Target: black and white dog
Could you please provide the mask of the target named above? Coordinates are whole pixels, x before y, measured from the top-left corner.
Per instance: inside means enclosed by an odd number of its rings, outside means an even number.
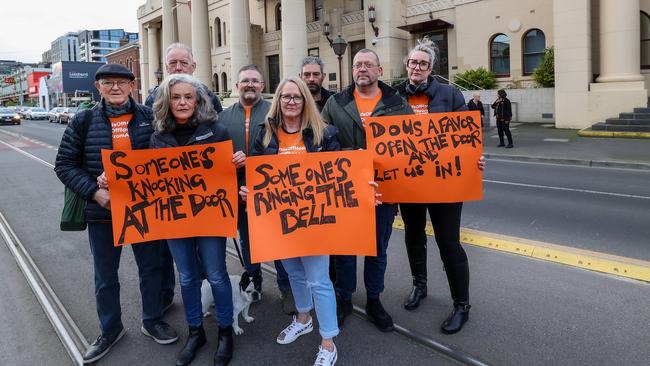
[[[250,305],[253,301],[253,296],[252,294],[255,290],[252,282],[243,290],[240,285],[241,276],[230,275],[230,280],[232,289],[233,311],[233,321],[232,326],[235,334],[240,335],[244,332],[239,326],[238,321],[238,317],[241,312],[243,318],[247,323],[251,323],[255,319],[249,315],[249,309]],[[201,291],[202,310],[205,318],[210,315],[209,310],[214,303],[211,287],[207,280],[203,280]]]

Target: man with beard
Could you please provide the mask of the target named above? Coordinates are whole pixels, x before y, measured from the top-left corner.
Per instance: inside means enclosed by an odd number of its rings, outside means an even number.
[[[234,153],[242,152],[248,157],[253,150],[255,140],[270,108],[271,103],[262,99],[261,93],[264,88],[264,79],[260,70],[256,65],[247,65],[238,70],[237,81],[235,85],[239,93],[239,101],[226,109],[219,115],[220,122],[227,128],[232,140]],[[251,264],[248,228],[248,222],[245,202],[240,200],[238,210],[238,227],[242,259],[246,270],[242,275],[240,286],[245,289],[252,279],[256,292],[252,296],[254,301],[261,301],[262,283],[261,264]],[[275,263],[277,274],[277,283],[283,300],[282,307],[284,312],[288,314],[296,313],[288,276],[280,261],[278,259]],[[237,170],[238,180],[238,186],[245,185],[245,165]]]
[[[322,111],[325,104],[331,95],[329,91],[322,87],[322,84],[324,80],[324,65],[322,61],[319,57],[307,56],[302,61],[300,77],[307,85],[315,101],[319,111]]]
[[[322,116],[326,122],[339,128],[338,138],[342,149],[366,149],[366,136],[364,128],[366,116],[386,116],[412,114],[412,109],[401,97],[397,91],[379,80],[383,72],[378,55],[370,49],[360,49],[353,59],[353,77],[354,83],[330,98],[323,109]],[[365,256],[364,261],[364,281],[367,293],[366,314],[380,331],[387,332],[393,330],[393,320],[383,307],[379,298],[384,289],[384,277],[387,265],[387,248],[391,233],[396,210],[395,204],[384,203],[376,207],[376,234],[377,256]],[[352,294],[356,289],[356,271],[357,261],[356,256],[339,256],[334,256],[336,275],[335,289],[337,293],[337,315],[340,328],[345,318],[352,313]]]

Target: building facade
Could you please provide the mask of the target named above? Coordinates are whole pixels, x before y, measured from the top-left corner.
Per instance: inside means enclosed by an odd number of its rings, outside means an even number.
[[[533,86],[532,71],[540,61],[546,47],[555,47],[555,69],[554,107],[550,114],[557,127],[580,128],[647,104],[650,78],[650,0],[428,0],[376,0],[372,2],[360,0],[194,0],[190,4],[174,0],[148,0],[137,10],[141,37],[141,65],[144,91],[156,84],[155,72],[163,69],[163,52],[171,42],[181,41],[193,48],[198,65],[195,76],[218,92],[231,92],[236,71],[245,64],[254,63],[262,68],[266,82],[266,92],[272,92],[281,78],[299,73],[299,60],[307,54],[320,56],[326,64],[325,87],[334,90],[350,83],[352,57],[360,48],[369,48],[378,53],[383,67],[383,81],[394,82],[407,76],[403,61],[408,49],[425,35],[436,41],[439,51],[434,73],[442,80],[452,80],[455,74],[481,66],[494,71],[500,87],[525,88]],[[340,64],[329,42],[340,34],[348,44]]]
[[[79,61],[88,62],[107,62],[106,55],[121,46],[121,41],[125,39],[127,43],[138,40],[138,33],[126,32],[122,29],[105,29],[101,30],[85,30],[78,33],[79,51]]]
[[[135,81],[136,85],[132,92],[132,96],[138,103],[142,103],[142,87],[140,73],[140,50],[139,43],[137,40],[129,43],[117,49],[106,55],[107,63],[113,63],[122,65],[132,71],[135,76]]]
[[[55,63],[65,61],[78,61],[78,48],[79,46],[77,34],[72,32],[70,32],[60,37],[51,43],[50,63]]]

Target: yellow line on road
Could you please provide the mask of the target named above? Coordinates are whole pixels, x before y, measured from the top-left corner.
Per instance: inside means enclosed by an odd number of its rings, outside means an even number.
[[[650,282],[650,262],[636,259],[617,256],[560,245],[541,242],[498,234],[463,228],[460,239],[462,243],[496,250],[562,264],[628,278]],[[397,216],[393,225],[394,228],[403,230],[405,226],[400,216]],[[427,223],[426,230],[427,235],[433,236],[433,227]]]

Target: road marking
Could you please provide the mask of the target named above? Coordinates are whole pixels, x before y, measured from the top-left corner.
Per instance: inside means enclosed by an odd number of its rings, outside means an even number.
[[[537,188],[554,190],[575,192],[584,193],[603,195],[611,196],[628,198],[643,199],[650,200],[650,196],[645,196],[619,193],[607,192],[591,190],[571,188],[550,186],[530,184],[501,181],[484,179],[483,182],[498,184],[517,186],[531,188]]]
[[[550,142],[568,142],[571,140],[564,138],[544,138],[543,141]]]
[[[574,248],[566,246],[530,240],[465,228],[461,228],[461,242],[467,244],[534,258],[547,261],[614,275],[643,281],[650,282],[650,262],[642,260],[617,256],[598,252]],[[404,230],[404,223],[401,217],[396,217],[392,228]],[[428,236],[433,236],[434,232],[431,224],[427,223],[425,230]]]
[[[0,144],[1,143],[10,148],[21,154],[39,162],[53,169],[54,165],[39,158],[32,154],[28,153],[23,150],[18,148],[13,145],[6,142],[0,140]]]

